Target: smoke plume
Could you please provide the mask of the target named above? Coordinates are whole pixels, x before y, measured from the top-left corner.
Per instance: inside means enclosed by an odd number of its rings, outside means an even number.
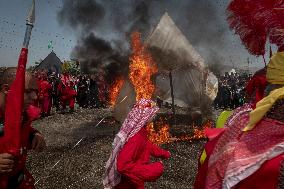
[[[60,24],[66,24],[70,26],[74,29],[79,29],[81,28],[85,30],[90,30],[95,28],[100,21],[100,20],[104,18],[105,14],[105,10],[103,6],[95,1],[91,0],[65,0],[63,6],[62,10],[58,13],[58,20]]]
[[[213,59],[215,64],[221,63],[221,52],[217,49],[224,49],[224,43],[222,42],[226,36],[226,26],[218,13],[218,8],[212,0],[178,0],[138,0],[134,1],[124,0],[63,0],[63,5],[57,16],[60,24],[73,30],[78,36],[78,42],[72,53],[72,58],[79,59],[85,72],[95,71],[99,68],[106,69],[108,74],[119,75],[127,73],[129,51],[129,42],[131,32],[138,31],[142,33],[143,40],[145,39],[158,23],[163,14],[167,11],[174,21],[184,34],[205,59],[208,65]]]
[[[71,56],[80,59],[82,72],[90,74],[98,72],[102,69],[108,75],[108,79],[113,81],[117,75],[122,75],[127,72],[127,67],[123,66],[127,63],[127,57],[118,52],[113,48],[109,42],[101,38],[98,38],[94,33],[90,33],[90,34],[86,36],[79,40],[78,44],[74,48]]]

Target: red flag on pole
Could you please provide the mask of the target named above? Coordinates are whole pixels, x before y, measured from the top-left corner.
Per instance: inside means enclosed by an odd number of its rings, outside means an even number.
[[[10,89],[7,95],[5,109],[4,135],[3,137],[0,137],[0,142],[1,146],[0,149],[0,153],[8,153],[18,158],[21,154],[21,135],[22,117],[24,102],[25,80],[25,75],[27,59],[28,49],[22,48],[20,56],[18,62],[18,66],[16,74],[16,77],[14,81],[11,85]],[[9,175],[0,175],[0,188],[4,189],[8,187],[8,181]]]
[[[23,48],[19,58],[17,71],[15,80],[13,82],[7,95],[6,103],[5,116],[4,136],[0,140],[1,145],[5,145],[0,149],[5,151],[2,152],[13,154],[12,155],[16,156],[20,155],[20,135],[22,120],[22,115],[24,99],[25,81],[25,74],[27,59],[28,49]]]

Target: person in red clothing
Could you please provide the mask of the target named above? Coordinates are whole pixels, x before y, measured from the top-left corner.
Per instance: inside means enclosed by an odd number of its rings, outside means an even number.
[[[148,134],[146,128],[147,123],[151,121],[159,109],[152,100],[143,99],[138,102],[130,112],[124,122],[120,130],[116,136],[113,143],[113,149],[109,159],[106,165],[106,172],[103,180],[104,188],[127,189],[145,189],[144,182],[154,182],[162,175],[164,168],[162,161],[156,162],[150,162],[150,157],[152,156],[158,158],[167,159],[171,156],[169,152],[160,148],[148,140],[147,136]]]
[[[226,122],[224,128],[213,128],[207,129],[206,128],[205,133],[208,139],[208,141],[205,145],[202,153],[199,158],[198,165],[198,171],[196,176],[194,185],[194,189],[205,189],[207,176],[208,176],[208,163],[210,158],[217,143],[223,134],[225,130],[229,130],[229,126],[231,131],[233,123],[237,123],[239,120],[239,118],[245,114],[248,114],[252,109],[252,104],[246,104],[242,106],[234,110],[233,114],[232,114]],[[240,129],[237,126],[236,129]]]
[[[232,189],[249,189],[253,188],[262,189],[276,189],[283,185],[284,151],[284,121],[283,117],[284,103],[284,81],[283,77],[284,69],[284,51],[273,54],[267,68],[266,78],[269,84],[266,88],[264,98],[257,103],[255,109],[248,105],[238,108],[226,123],[227,126],[221,130],[215,129],[214,137],[211,137],[209,141],[205,146],[205,150],[200,157],[198,172],[195,182],[194,189]]]
[[[96,82],[98,86],[98,90],[99,106],[101,107],[105,107],[107,102],[107,100],[108,96],[107,98],[108,88],[107,83],[105,79],[105,78],[102,73],[98,75]]]
[[[43,77],[39,83],[39,96],[41,108],[41,112],[43,117],[48,116],[50,115],[51,107],[52,106],[51,101],[51,91],[52,87],[50,83],[47,81],[47,77]]]
[[[33,149],[38,152],[42,151],[45,146],[45,141],[43,136],[36,130],[31,126],[31,122],[35,119],[39,117],[40,113],[40,109],[30,105],[37,99],[37,93],[38,87],[35,79],[28,72],[26,75],[25,89],[24,100],[24,106],[22,126],[21,135],[21,147],[22,154],[18,157],[14,157],[10,154],[6,153],[0,153],[0,188],[3,189],[2,184],[2,177],[8,177],[9,179],[7,188],[16,189],[34,189],[34,180],[30,173],[27,170],[25,166],[27,155],[27,150]],[[5,114],[6,96],[8,94],[9,96],[9,90],[6,94],[3,92],[0,93],[0,126],[4,126],[5,115],[10,119],[13,119],[13,115],[9,115]],[[9,87],[12,82],[15,77],[16,68],[6,69],[2,81],[8,85]],[[3,127],[0,127],[0,137],[3,137]],[[2,151],[1,148],[2,144],[0,144],[0,151]]]
[[[75,98],[77,95],[77,93],[75,89],[74,90],[75,84],[72,80],[71,76],[66,73],[61,76],[61,82],[58,86],[58,90],[60,94],[60,99],[62,107],[62,111],[64,114],[66,110],[66,106],[68,102],[69,104],[69,111],[72,112],[74,111],[75,103]]]
[[[264,96],[265,89],[268,83],[266,79],[266,67],[263,68],[257,71],[249,81],[245,88],[246,94],[247,95],[246,98],[248,98],[251,102],[255,108],[256,103],[261,100]]]

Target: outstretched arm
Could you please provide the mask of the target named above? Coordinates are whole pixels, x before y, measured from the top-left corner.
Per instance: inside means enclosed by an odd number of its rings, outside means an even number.
[[[170,158],[171,155],[170,152],[159,147],[155,144],[151,143],[153,142],[148,141],[148,146],[150,150],[151,154],[153,157],[166,159]]]

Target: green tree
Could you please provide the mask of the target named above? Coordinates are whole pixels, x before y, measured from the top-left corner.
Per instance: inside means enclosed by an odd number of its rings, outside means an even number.
[[[74,76],[76,76],[80,74],[80,69],[76,61],[72,61],[72,60],[70,61],[64,61],[64,63],[62,65],[62,72],[64,73],[68,73]]]

